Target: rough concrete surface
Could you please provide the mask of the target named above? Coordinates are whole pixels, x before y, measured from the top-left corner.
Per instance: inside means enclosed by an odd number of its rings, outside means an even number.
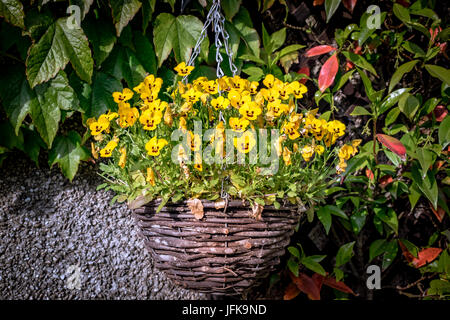
[[[96,191],[96,186],[103,182],[101,178],[95,174],[95,168],[90,164],[84,163],[72,183],[67,180],[56,166],[50,170],[44,167],[38,168],[32,163],[19,157],[9,157],[0,169],[0,299],[206,299],[205,295],[177,287],[161,272],[154,268],[149,255],[146,251],[130,212],[124,204],[108,205],[113,196],[112,192]]]

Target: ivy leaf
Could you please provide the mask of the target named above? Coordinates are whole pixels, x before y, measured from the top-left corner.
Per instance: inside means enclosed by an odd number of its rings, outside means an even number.
[[[136,50],[136,56],[142,65],[148,73],[153,74],[157,74],[157,60],[153,46],[152,42],[143,34],[140,32],[134,32],[134,43]]]
[[[156,54],[159,61],[158,66],[159,68],[167,58],[173,49],[177,63],[187,62],[190,56],[192,48],[195,46],[196,42],[199,37],[203,27],[202,22],[196,17],[188,15],[184,15],[176,17],[168,13],[161,13],[156,19],[153,33],[154,37],[154,42]]]
[[[110,0],[109,2],[112,12],[113,20],[115,25],[116,31],[116,35],[119,37],[124,27],[128,25],[129,21],[131,21],[140,8],[142,3],[137,0]]]
[[[19,65],[15,65],[6,70],[6,71],[0,79],[0,96],[4,110],[5,110],[9,120],[14,128],[16,136],[18,135],[21,125],[24,119],[31,110],[31,106],[38,103],[35,94],[29,86],[28,82],[25,76],[25,69]]]
[[[41,139],[39,135],[35,130],[31,130],[27,128],[22,128],[22,130],[24,137],[24,150],[33,162],[34,161],[37,166],[39,166],[38,159],[40,152],[41,148],[45,148],[45,142]]]
[[[42,138],[49,147],[51,147],[54,139],[58,130],[59,122],[61,118],[61,112],[56,100],[48,101],[45,97],[45,93],[47,84],[43,84],[36,87],[35,89],[39,103],[31,105],[31,116],[36,127]],[[50,98],[54,98],[54,96],[50,94]]]
[[[123,87],[120,81],[114,77],[102,72],[98,72],[95,76],[91,89],[91,93],[89,99],[90,102],[88,110],[85,111],[85,118],[98,117],[102,114],[109,110],[114,110],[117,108],[117,104],[113,101],[112,93],[116,91],[122,91]]]
[[[245,17],[236,16],[233,22],[236,29],[240,34],[241,39],[243,40],[247,48],[249,49],[250,53],[257,57],[260,57],[260,39],[257,31],[246,23]]]
[[[70,131],[67,136],[59,136],[55,139],[53,148],[49,152],[49,165],[52,166],[57,162],[64,175],[71,181],[72,181],[78,169],[80,161],[89,159],[89,152],[85,148],[81,146],[81,138],[78,133],[74,131]]]
[[[231,21],[231,20],[238,12],[242,2],[242,0],[230,0],[222,2],[222,6],[221,4],[224,13],[227,20]]]
[[[49,28],[39,41],[31,46],[26,62],[27,70],[27,77],[32,88],[41,83],[47,81],[55,76],[70,61],[76,72],[84,81],[90,83],[93,70],[93,62],[89,46],[88,41],[81,28],[69,28],[67,22],[67,18],[60,18],[53,24]]]
[[[0,2],[0,17],[4,17],[6,21],[12,24],[23,29],[25,28],[24,21],[24,15],[23,6],[21,2],[17,0],[3,0],[1,1]]]
[[[153,14],[155,10],[156,0],[143,0],[142,3],[142,10],[141,10],[143,18],[142,23],[143,34],[145,35],[148,25],[151,20]]]
[[[91,44],[93,49],[94,59],[98,69],[112,51],[117,39],[115,35],[114,29],[111,24],[107,23],[103,20],[91,19],[86,19],[83,23],[83,28]]]

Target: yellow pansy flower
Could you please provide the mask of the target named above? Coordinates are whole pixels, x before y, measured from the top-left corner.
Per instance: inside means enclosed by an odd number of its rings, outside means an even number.
[[[223,76],[225,77],[220,78],[217,80],[219,88],[219,90],[228,92],[229,91],[231,90],[231,86],[230,86],[228,81],[229,81],[227,76]]]
[[[211,106],[213,106],[215,110],[224,109],[228,108],[228,107],[230,104],[230,100],[224,97],[225,96],[220,96],[217,98],[215,98],[211,100]]]
[[[331,133],[339,137],[343,136],[345,133],[346,126],[341,122],[337,120],[333,120],[333,121],[328,122],[327,126],[327,130]]]
[[[128,103],[123,107],[119,107],[119,113],[118,111],[119,117],[119,125],[123,128],[130,127],[128,126],[133,126],[139,117],[139,112],[136,107],[130,108]]]
[[[322,145],[316,145],[314,149],[316,154],[320,155],[323,154],[323,153],[325,149]]]
[[[206,93],[213,94],[217,94],[218,92],[218,82],[215,80],[209,80],[211,81],[207,81],[203,82],[203,89]]]
[[[191,131],[188,132],[187,140],[188,144],[190,147],[192,151],[196,151],[200,150],[201,146],[201,137],[197,134],[195,134]]]
[[[114,138],[114,139],[107,143],[107,144],[104,148],[100,150],[100,156],[103,157],[111,157],[113,150],[117,147],[118,143],[118,139],[116,138]]]
[[[283,135],[278,138],[276,143],[275,146],[277,152],[277,156],[280,157],[282,154],[282,146],[285,140],[286,140],[286,136],[284,135]]]
[[[125,166],[127,154],[126,149],[127,148],[123,147],[119,149],[120,155],[121,153],[119,160],[119,164],[118,162],[119,167],[124,168]]]
[[[152,156],[156,156],[160,155],[160,152],[163,147],[169,143],[164,139],[158,139],[156,136],[152,138],[146,143],[145,148],[147,151],[148,155]]]
[[[152,168],[148,167],[147,170],[147,174],[146,181],[150,183],[150,185],[155,186],[156,182],[155,184],[155,176],[154,172]]]
[[[230,117],[229,122],[229,124],[233,131],[238,132],[244,132],[245,128],[246,129],[250,122],[246,119],[244,118]]]
[[[241,136],[234,139],[234,144],[238,151],[242,153],[247,153],[251,151],[256,144],[256,141],[254,136],[252,132],[248,131],[245,131]]]
[[[198,91],[193,88],[191,88],[183,94],[182,95],[186,102],[188,102],[192,104],[198,101],[202,95],[202,93]]]
[[[269,102],[269,103],[274,102],[279,99],[279,91],[274,89],[261,89],[260,93],[261,92],[265,100]]]
[[[276,118],[280,116],[285,112],[286,112],[288,107],[286,104],[282,104],[281,102],[282,101],[278,99],[273,102],[269,102],[267,106],[268,110],[267,115],[269,118]]]
[[[228,83],[232,89],[234,89],[239,92],[242,92],[246,87],[247,81],[246,79],[242,79],[241,77],[236,75],[232,78],[228,78]]]
[[[340,149],[338,155],[341,160],[346,160],[350,159],[350,157],[354,154],[354,150],[353,146],[347,145],[343,145]]]
[[[194,68],[193,66],[188,66],[184,63],[186,62],[181,62],[181,63],[177,65],[174,69],[180,77],[181,76],[186,76],[190,74]]]
[[[202,158],[201,153],[195,153],[194,160],[194,168],[197,170],[201,172],[203,169],[202,162]]]
[[[303,98],[303,94],[307,92],[307,87],[303,84],[298,81],[295,81],[290,84],[290,87],[295,98],[299,99]]]
[[[300,135],[300,134],[298,131],[298,127],[296,123],[294,122],[287,122],[285,121],[282,127],[282,132],[286,134],[289,138],[289,139],[293,140],[297,139]]]
[[[283,150],[283,159],[285,163],[286,166],[288,166],[292,164],[291,157],[292,152],[286,147],[284,147]]]
[[[303,159],[307,162],[309,162],[314,153],[314,148],[312,146],[308,145],[307,145],[303,147],[301,152],[302,154]]]
[[[249,81],[248,91],[249,91],[251,95],[256,95],[258,93],[258,89],[259,83],[256,81],[251,81],[250,83]]]
[[[179,126],[179,130],[181,130],[184,134],[187,130],[187,123],[185,118],[184,117],[180,117]]]
[[[165,108],[164,118],[164,123],[170,127],[172,126],[173,122],[173,114],[172,110],[168,105],[166,109]]]
[[[347,163],[343,160],[342,159],[336,167],[337,174],[340,174],[345,172],[347,165]]]
[[[140,96],[144,104],[144,106],[148,107],[153,103],[158,100],[158,93],[156,92],[143,92]]]
[[[291,89],[288,83],[278,82],[275,86],[275,90],[277,90],[279,94],[279,98],[282,100],[286,100],[289,99],[289,95],[291,94]]]
[[[249,120],[256,120],[258,116],[262,113],[262,110],[260,106],[256,103],[252,101],[249,103],[247,103],[240,107],[239,109],[239,113],[245,118]]]
[[[130,100],[133,96],[133,91],[127,88],[124,88],[122,92],[114,92],[112,95],[116,103],[124,102]]]
[[[272,74],[267,74],[263,81],[263,83],[266,87],[270,89],[271,88],[274,86],[275,78]]]
[[[99,117],[98,121],[90,122],[89,127],[91,131],[91,134],[94,136],[98,135],[109,128],[110,124],[108,117],[108,116],[103,114]]]
[[[162,118],[162,113],[159,111],[149,109],[145,111],[144,111],[140,117],[139,120],[142,125],[144,130],[155,130],[158,124],[161,122]]]

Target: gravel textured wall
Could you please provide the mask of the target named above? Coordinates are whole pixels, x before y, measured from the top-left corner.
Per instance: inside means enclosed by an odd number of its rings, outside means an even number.
[[[39,169],[32,163],[24,159],[11,157],[5,161],[0,171],[0,299],[205,299],[204,295],[176,287],[160,272],[153,268],[149,255],[145,250],[129,211],[125,205],[108,205],[113,193],[96,190],[96,186],[102,182],[91,165],[84,163],[79,173],[72,183],[62,176],[58,168],[48,169]],[[78,266],[80,272],[77,278]]]

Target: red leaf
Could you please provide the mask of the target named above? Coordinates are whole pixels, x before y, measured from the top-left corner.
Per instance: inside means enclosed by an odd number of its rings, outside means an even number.
[[[301,292],[295,284],[291,282],[286,288],[285,291],[283,298],[285,300],[291,300],[295,298]]]
[[[378,181],[381,187],[384,188],[389,184],[393,182],[393,178],[389,175],[384,175],[386,176],[381,177]]]
[[[441,122],[443,121],[446,116],[447,116],[448,112],[447,108],[442,105],[439,105],[435,107],[434,111],[433,111],[436,118],[436,121]]]
[[[419,268],[425,265],[430,262],[431,262],[438,257],[442,250],[441,248],[426,248],[418,253],[418,258],[414,258],[412,262],[414,266],[414,267]]]
[[[357,0],[342,0],[343,4],[347,10],[349,10],[352,14],[354,9],[354,8],[356,4]]]
[[[315,273],[316,274],[313,274],[312,278],[316,285],[320,293],[325,277],[319,274]]]
[[[430,207],[432,211],[436,217],[439,221],[439,222],[443,222],[442,221],[445,215],[445,210],[438,206],[436,211],[431,203],[430,202]]]
[[[404,244],[399,240],[398,241],[398,242],[404,256],[408,262],[412,262],[415,258],[408,250]]]
[[[373,180],[374,178],[374,174],[370,169],[366,169],[365,173],[367,177],[369,180]]]
[[[323,5],[321,4],[323,4],[325,0],[314,0],[313,2],[313,6]]]
[[[401,157],[403,159],[405,159],[406,151],[406,149],[404,145],[397,139],[393,137],[383,134],[377,134],[377,139],[385,146],[390,150]]]
[[[309,77],[310,75],[310,70],[308,66],[306,66],[301,68],[296,72],[299,74],[303,74]],[[305,84],[308,79],[304,78],[299,80],[300,83]]]
[[[339,64],[339,62],[336,54],[333,54],[324,64],[322,67],[320,72],[318,81],[319,85],[319,89],[322,93],[326,89],[331,86],[334,81],[336,75],[338,70]]]
[[[337,282],[335,278],[334,278],[329,277],[325,278],[323,283],[326,285],[342,292],[351,294],[356,296],[356,295],[351,288],[349,288],[346,284],[341,281]]]
[[[307,294],[308,298],[312,300],[320,300],[320,291],[316,284],[312,278],[303,273],[300,273],[298,277],[291,275],[292,280],[299,289],[306,294]]]
[[[311,57],[323,54],[336,50],[336,48],[332,46],[326,45],[319,45],[308,50],[305,54],[306,57]]]

